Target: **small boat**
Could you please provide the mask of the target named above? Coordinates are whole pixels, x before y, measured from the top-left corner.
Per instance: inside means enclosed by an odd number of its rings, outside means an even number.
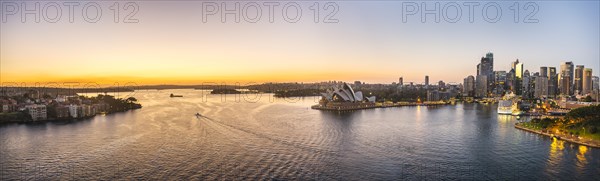
[[[175,95],[171,93],[170,96],[171,97],[184,97],[181,95]]]

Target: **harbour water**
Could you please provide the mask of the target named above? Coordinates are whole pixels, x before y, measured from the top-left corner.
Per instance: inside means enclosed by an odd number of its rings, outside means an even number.
[[[516,129],[513,124],[528,118],[517,119],[509,115],[497,115],[496,105],[464,104],[430,107],[401,107],[360,110],[342,113],[314,110],[309,107],[317,103],[318,98],[274,99],[271,94],[219,95],[206,95],[207,91],[193,90],[145,90],[133,94],[144,107],[138,110],[96,117],[79,121],[30,124],[13,124],[0,126],[0,180],[25,179],[29,180],[150,179],[214,179],[237,180],[245,179],[328,180],[395,180],[399,179],[422,180],[553,180],[557,179],[597,180],[600,176],[600,150],[572,144]],[[184,96],[175,98],[168,97],[171,93]],[[195,117],[199,113],[206,117]]]

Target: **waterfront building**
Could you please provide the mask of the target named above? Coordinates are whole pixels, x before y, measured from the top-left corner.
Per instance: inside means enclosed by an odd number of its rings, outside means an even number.
[[[465,78],[464,77],[463,90],[463,96],[468,97],[473,97],[475,94],[475,78],[471,75],[470,75]]]
[[[44,120],[48,119],[47,118],[47,110],[46,105],[40,105],[35,104],[31,105],[24,106],[27,110],[33,121]]]
[[[475,96],[481,98],[487,97],[488,93],[487,75],[477,75],[476,80],[476,89]]]
[[[476,79],[479,90],[481,90],[485,89],[486,93],[482,93],[479,95],[484,95],[486,96],[492,93],[494,85],[494,81],[493,60],[493,53],[490,52],[486,54],[486,56],[481,58],[480,62],[477,66],[477,75]],[[481,85],[479,85],[479,80],[485,80],[485,86]],[[480,78],[480,74],[486,77],[485,79]]]
[[[450,92],[446,91],[430,90],[432,91],[427,91],[427,101],[431,102],[442,101],[446,101],[450,99],[452,94]]]
[[[0,108],[1,108],[0,112],[8,113],[18,111],[18,105],[17,101],[11,98],[7,99],[0,99]]]
[[[68,106],[70,116],[73,118],[78,118],[80,114],[78,114],[79,106],[77,105],[72,104]]]
[[[319,105],[311,107],[315,109],[336,110],[347,110],[360,109],[371,108],[375,106],[376,96],[365,97],[361,91],[355,92],[349,84],[345,83],[340,87],[334,87],[326,92],[321,94],[323,98],[319,101]]]
[[[582,90],[581,94],[584,95],[592,92],[592,69],[588,68],[585,68],[582,75],[582,81],[581,79],[582,85]]]
[[[57,105],[56,107],[55,105],[56,118],[61,119],[68,118],[70,116],[69,113],[69,107],[62,105]]]
[[[558,79],[559,88],[561,96],[562,95],[572,95],[573,93],[573,86],[574,68],[574,64],[571,62],[562,62],[560,66],[560,71]]]

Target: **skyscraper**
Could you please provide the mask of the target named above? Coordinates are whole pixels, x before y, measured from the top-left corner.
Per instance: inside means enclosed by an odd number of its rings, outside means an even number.
[[[506,89],[507,73],[506,71],[494,71],[494,79],[495,77],[494,83],[495,81],[494,88],[494,93],[498,95],[500,95],[505,92]]]
[[[429,84],[429,76],[426,75],[425,78],[425,86],[428,86]]]
[[[477,75],[476,80],[476,87],[475,96],[480,98],[485,97],[487,97],[488,90],[488,86],[487,81],[488,83],[487,77],[489,76],[485,75]]]
[[[535,80],[535,89],[534,96],[537,98],[542,98],[547,96],[548,92],[548,78],[540,75],[541,76],[536,77]]]
[[[584,69],[585,69],[583,65],[577,65],[574,72],[574,84],[573,89],[574,87],[574,93],[578,92],[579,94],[583,93],[583,79]]]
[[[523,76],[524,71],[524,67],[523,63],[519,62],[518,58],[514,63],[513,61],[513,67],[512,67],[515,71],[515,76],[518,78],[522,78]]]
[[[522,97],[525,98],[531,98],[532,94],[532,93],[534,90],[535,89],[531,88],[533,80],[531,80],[535,77],[530,77],[530,74],[528,70],[527,69],[524,73],[522,79],[521,77],[522,83],[521,82],[522,88],[521,87],[522,92]]]
[[[600,78],[597,76],[593,76],[592,78],[593,90],[597,90],[596,91],[600,90]]]
[[[544,76],[549,77],[548,74],[549,76],[548,71],[548,67],[540,67],[540,73],[539,71],[540,76]]]
[[[399,77],[399,82],[398,83],[399,85],[403,85],[403,77]]]
[[[565,95],[572,95],[573,93],[573,86],[574,68],[574,64],[571,62],[562,62],[560,66],[560,71],[558,79],[560,94]]]
[[[583,71],[582,82],[582,94],[587,94],[592,92],[592,69],[588,68],[587,68]]]
[[[548,93],[549,97],[556,97],[556,96],[558,93],[558,75],[556,71],[556,67],[549,67],[547,76],[548,78]]]
[[[477,88],[479,90],[485,90],[486,92],[487,93],[481,95],[487,96],[489,92],[493,90],[494,82],[493,59],[493,53],[489,52],[490,53],[487,53],[485,57],[482,57],[480,62],[478,65],[478,74],[476,78],[477,85],[479,85],[479,81],[484,79],[479,79],[480,75],[486,76],[485,81],[485,85],[480,85],[486,87],[481,87],[481,89]]]
[[[475,78],[471,75],[470,75],[465,78],[464,77],[463,90],[463,96],[465,96],[470,97],[475,96]]]

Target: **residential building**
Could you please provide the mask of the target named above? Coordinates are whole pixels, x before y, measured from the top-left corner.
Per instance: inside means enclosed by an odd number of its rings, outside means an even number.
[[[48,119],[47,118],[47,110],[46,105],[40,105],[35,104],[31,105],[24,106],[27,110],[33,121],[44,120]]]
[[[70,116],[73,118],[79,118],[80,113],[79,115],[78,113],[79,107],[78,105],[74,105],[72,104],[68,106]]]

